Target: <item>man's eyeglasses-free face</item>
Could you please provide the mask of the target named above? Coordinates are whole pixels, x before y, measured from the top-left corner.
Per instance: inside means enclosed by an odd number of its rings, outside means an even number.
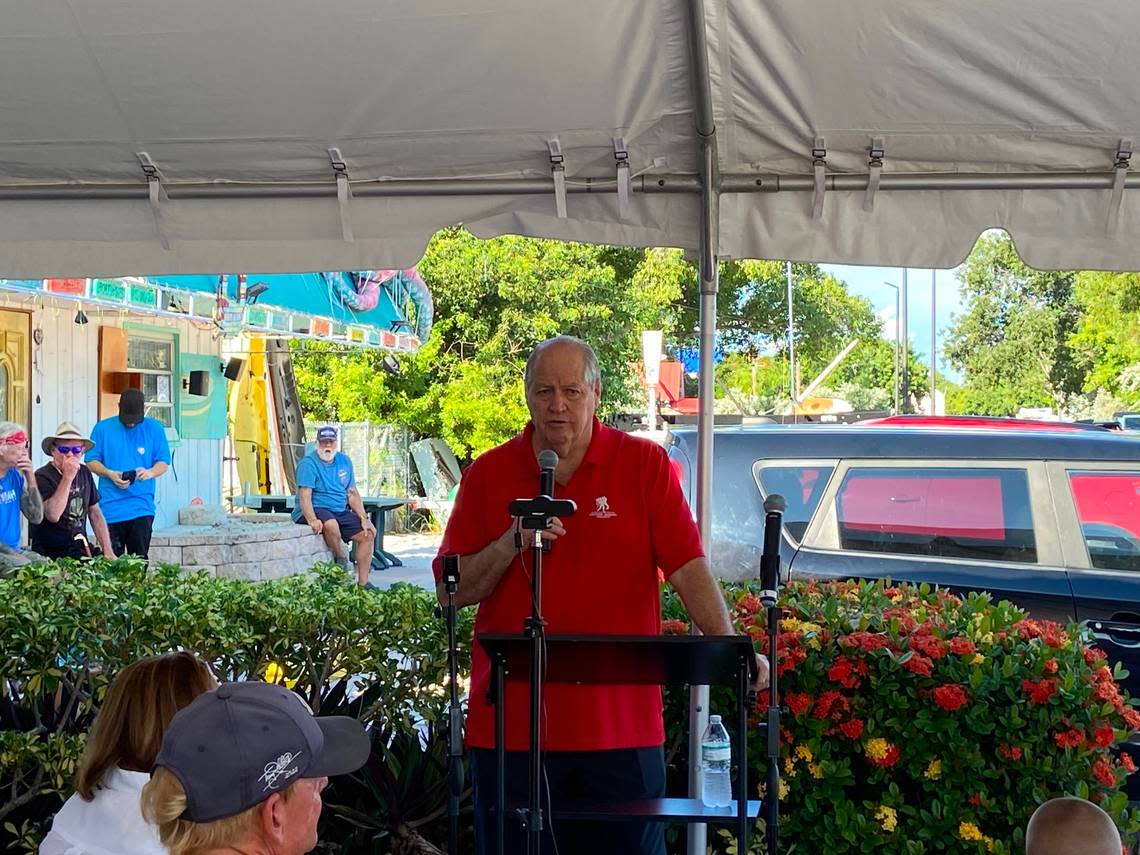
[[[84,451],[84,445],[70,446],[56,445],[55,450],[64,455],[81,455]]]

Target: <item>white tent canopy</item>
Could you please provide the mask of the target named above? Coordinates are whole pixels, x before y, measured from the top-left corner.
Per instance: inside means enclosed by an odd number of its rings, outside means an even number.
[[[702,201],[696,128],[709,116],[698,95],[708,92],[716,132],[711,183],[720,189],[717,250],[723,256],[947,267],[962,260],[983,228],[1007,227],[1029,265],[1140,269],[1140,193],[1126,176],[1127,153],[1140,128],[1140,80],[1131,63],[1140,5],[1118,0],[1088,6],[1055,0],[904,2],[897,0],[771,0],[764,2],[461,0],[196,0],[0,0],[0,276],[20,277],[385,268],[413,264],[436,228],[461,221],[479,235],[514,233],[624,244],[698,247]],[[549,149],[556,139],[567,192],[561,217]],[[614,138],[624,141],[628,170],[615,157]],[[870,164],[875,139],[882,140],[881,169]],[[618,175],[630,176],[628,201],[620,200]],[[878,172],[878,191],[868,200],[869,175]],[[344,164],[340,194],[333,159]]]

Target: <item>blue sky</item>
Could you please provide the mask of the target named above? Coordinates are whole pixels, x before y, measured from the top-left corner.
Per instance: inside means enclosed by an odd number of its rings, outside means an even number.
[[[876,313],[884,321],[884,335],[893,341],[895,336],[895,291],[883,283],[901,284],[903,273],[902,268],[822,264],[819,268],[846,283],[851,293],[865,297],[870,301]],[[931,270],[926,268],[909,268],[907,272],[908,284],[908,331],[912,346],[926,360],[930,352],[932,334],[931,311]],[[958,281],[953,270],[935,270],[937,302],[936,326],[938,332],[939,372],[957,380],[956,373],[949,371],[942,358],[942,338],[952,323],[954,315],[962,313],[962,304]]]

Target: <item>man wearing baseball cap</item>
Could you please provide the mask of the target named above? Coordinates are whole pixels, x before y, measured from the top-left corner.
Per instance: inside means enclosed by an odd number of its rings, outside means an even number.
[[[293,516],[295,522],[310,526],[314,532],[322,535],[326,544],[343,566],[347,567],[348,560],[344,544],[356,543],[355,559],[358,584],[366,589],[373,589],[368,577],[371,566],[376,530],[365,510],[356,485],[352,461],[348,456],[337,450],[337,429],[331,426],[324,426],[317,429],[315,449],[301,460],[296,468],[297,496]]]
[[[155,480],[168,471],[172,459],[164,425],[156,419],[145,415],[145,397],[139,389],[129,388],[121,392],[118,415],[98,421],[92,430],[91,439],[95,446],[86,453],[86,463],[92,474],[100,477],[98,486],[104,515],[111,535],[112,547],[116,555],[133,554],[147,559],[156,509]]]
[[[322,809],[321,794],[331,776],[350,773],[365,765],[371,746],[361,723],[350,717],[314,717],[298,695],[279,685],[250,682],[221,684],[216,691],[204,693],[175,715],[165,734],[151,781],[142,789],[142,814],[157,827],[161,841],[172,855],[233,855],[302,855],[317,846],[317,823]]]

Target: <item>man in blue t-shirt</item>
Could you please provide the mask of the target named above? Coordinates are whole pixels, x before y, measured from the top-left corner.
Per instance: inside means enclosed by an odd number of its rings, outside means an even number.
[[[90,438],[96,445],[86,454],[86,463],[90,471],[99,477],[100,504],[110,532],[113,549],[116,555],[132,554],[147,559],[156,509],[154,480],[164,474],[169,468],[171,457],[164,426],[159,421],[144,415],[145,399],[139,389],[127,389],[120,396],[118,416],[107,418],[96,423]]]
[[[23,427],[15,422],[0,422],[0,577],[11,575],[17,568],[39,557],[34,554],[21,550],[21,512],[33,525],[43,520],[43,505],[41,495],[38,490],[30,457],[28,453],[28,437]]]
[[[356,543],[355,558],[358,584],[366,589],[373,589],[368,577],[371,564],[376,530],[364,509],[361,497],[356,487],[351,458],[337,450],[337,430],[330,426],[318,428],[316,449],[301,460],[296,471],[298,494],[293,516],[296,522],[310,526],[315,533],[321,534],[338,562],[347,567],[347,555],[342,544]]]

